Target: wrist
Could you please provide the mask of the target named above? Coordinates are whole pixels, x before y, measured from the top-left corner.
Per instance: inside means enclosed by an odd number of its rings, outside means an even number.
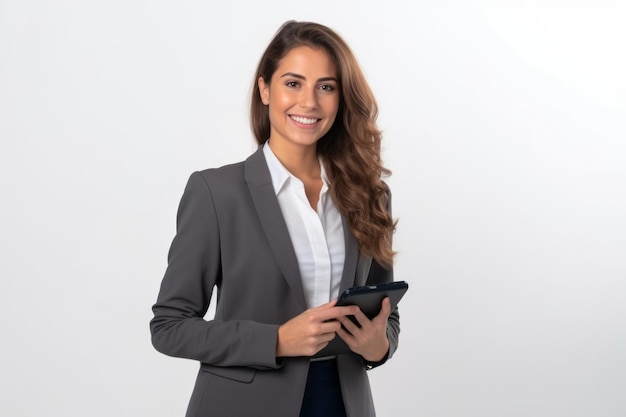
[[[366,368],[368,370],[372,369],[383,364],[388,360],[389,354],[389,350],[387,350],[383,356],[382,357],[382,358],[376,361],[371,361],[367,359],[363,358],[363,361]]]

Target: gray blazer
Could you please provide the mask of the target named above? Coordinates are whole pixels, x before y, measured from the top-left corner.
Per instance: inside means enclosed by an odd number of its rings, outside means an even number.
[[[170,248],[167,267],[150,324],[153,345],[158,351],[171,356],[200,361],[200,368],[187,412],[187,417],[211,416],[238,417],[298,417],[309,367],[309,358],[275,358],[278,326],[307,309],[296,256],[273,188],[269,171],[260,147],[247,161],[191,174],[181,200],[177,217],[177,231]],[[348,416],[360,417],[376,416],[366,370],[370,367],[356,353],[338,356],[338,366],[344,402]],[[346,225],[345,230],[346,253],[341,289],[365,284],[367,280],[380,282],[393,281],[392,270],[384,270],[372,259],[359,254],[357,242]],[[399,329],[399,317],[397,309],[388,320],[389,358],[397,348]],[[214,287],[217,291],[216,318],[208,321],[204,319]]]

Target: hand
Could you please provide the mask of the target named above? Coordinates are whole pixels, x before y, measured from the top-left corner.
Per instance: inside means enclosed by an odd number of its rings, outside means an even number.
[[[280,326],[278,332],[278,338],[276,350],[276,356],[312,356],[325,347],[335,336],[337,331],[341,329],[341,323],[338,319],[343,318],[347,315],[355,315],[361,311],[355,306],[349,306],[335,307],[336,299],[330,302],[314,308],[309,309]]]
[[[381,361],[385,356],[389,349],[389,342],[387,336],[387,324],[388,318],[391,313],[390,299],[387,296],[382,302],[381,310],[378,315],[371,320],[358,308],[354,316],[360,326],[356,325],[350,318],[344,316],[337,318],[344,327],[337,330],[337,334],[345,341],[352,351],[360,355],[368,361],[373,362]]]

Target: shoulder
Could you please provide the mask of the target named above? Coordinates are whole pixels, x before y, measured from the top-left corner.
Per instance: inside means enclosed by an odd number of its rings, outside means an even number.
[[[191,199],[197,198],[202,199],[207,198],[215,204],[216,200],[221,200],[240,189],[245,185],[244,176],[243,161],[238,163],[230,164],[215,168],[209,168],[192,172],[189,177],[185,188],[184,195]]]
[[[203,179],[207,184],[212,186],[218,184],[222,184],[226,186],[235,184],[239,182],[245,182],[245,180],[259,175],[263,167],[267,170],[265,161],[261,147],[245,160],[229,164],[214,168],[210,168],[193,172],[190,177],[196,176]]]
[[[221,201],[230,201],[248,193],[248,188],[254,184],[266,182],[269,177],[269,172],[262,153],[257,151],[250,156],[246,160],[224,165],[219,167],[209,168],[192,172],[189,178],[185,189],[185,193],[205,195],[209,195],[213,199],[217,199]]]
[[[215,181],[225,181],[243,179],[244,173],[244,161],[225,165],[215,168],[209,168],[193,172],[190,177],[198,176],[208,183],[211,183]]]

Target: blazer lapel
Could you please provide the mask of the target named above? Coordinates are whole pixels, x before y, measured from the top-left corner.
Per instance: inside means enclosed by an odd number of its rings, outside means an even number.
[[[276,261],[279,267],[304,309],[307,308],[298,264],[294,249],[273,187],[269,170],[261,146],[260,148],[245,161],[245,177],[253,202]]]

